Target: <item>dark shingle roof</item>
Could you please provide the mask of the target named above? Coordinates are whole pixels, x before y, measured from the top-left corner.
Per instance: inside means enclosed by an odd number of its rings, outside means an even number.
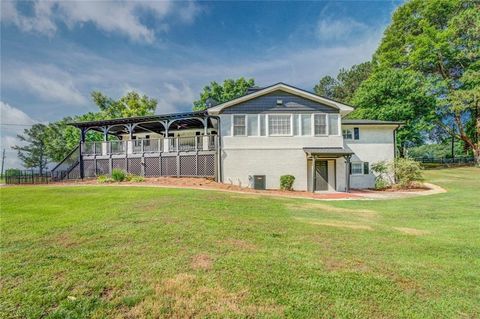
[[[405,122],[395,121],[386,121],[378,120],[358,119],[342,119],[342,124],[359,125],[403,125],[404,123]]]

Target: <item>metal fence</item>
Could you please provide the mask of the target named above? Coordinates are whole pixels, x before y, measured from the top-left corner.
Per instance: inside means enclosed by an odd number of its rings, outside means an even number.
[[[466,156],[461,156],[457,157],[453,157],[455,158],[447,157],[422,157],[412,158],[416,161],[426,164],[473,164],[474,162],[474,157]]]
[[[48,184],[51,180],[50,173],[48,172],[39,173],[32,170],[15,170],[14,172],[10,172],[4,176],[6,184]]]

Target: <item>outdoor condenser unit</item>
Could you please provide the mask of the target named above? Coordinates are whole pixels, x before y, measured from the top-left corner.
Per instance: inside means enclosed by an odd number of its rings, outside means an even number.
[[[253,175],[253,185],[254,189],[261,190],[265,190],[266,188],[266,176],[264,175]]]

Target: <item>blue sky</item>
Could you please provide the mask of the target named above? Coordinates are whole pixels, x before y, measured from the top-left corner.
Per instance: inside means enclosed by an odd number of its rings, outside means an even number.
[[[260,87],[281,81],[310,90],[323,75],[335,75],[339,68],[350,66],[370,59],[395,8],[399,5],[399,1],[289,2],[284,1],[266,2],[122,1],[49,1],[19,2],[1,1],[1,124],[28,124],[57,120],[68,115],[74,115],[96,110],[89,97],[91,90],[99,90],[115,98],[130,90],[136,90],[158,99],[158,113],[190,110],[202,87],[212,81],[221,81],[226,78],[253,77]],[[15,135],[24,128],[18,126],[1,125],[2,147],[7,148],[7,166],[18,166],[13,152],[8,149],[15,142]]]

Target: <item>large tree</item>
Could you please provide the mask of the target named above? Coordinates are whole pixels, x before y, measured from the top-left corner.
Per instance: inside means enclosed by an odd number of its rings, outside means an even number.
[[[193,110],[205,110],[208,106],[206,101],[213,101],[217,103],[222,103],[236,98],[242,96],[246,94],[249,88],[255,86],[255,79],[246,79],[242,77],[238,79],[225,79],[222,85],[214,81],[207,85],[200,94],[200,98],[193,102]]]
[[[392,22],[386,30],[381,43],[374,56],[375,68],[392,68],[416,71],[424,76],[429,87],[429,91],[436,99],[436,123],[449,134],[463,141],[473,150],[478,164],[480,164],[480,144],[478,137],[480,130],[479,90],[480,52],[480,3],[472,0],[412,0],[399,7],[394,14]]]
[[[22,143],[21,145],[12,146],[13,150],[17,150],[19,159],[21,160],[25,168],[33,168],[38,169],[41,175],[47,166],[48,162],[45,145],[46,143],[46,125],[40,124],[34,124],[30,129],[25,129],[23,134],[17,136]]]
[[[421,74],[413,71],[391,69],[379,70],[372,74],[369,79],[363,82],[356,92],[352,102],[356,107],[355,111],[348,116],[351,118],[364,118],[381,120],[402,121],[406,124],[397,132],[398,143],[400,154],[403,155],[405,147],[409,147],[419,145],[423,142],[424,137],[422,133],[430,129],[435,103],[435,99],[429,94],[428,89]]]
[[[329,76],[325,76],[314,86],[314,92],[319,95],[338,101],[345,103],[350,103],[356,90],[361,84],[364,81],[368,78],[372,70],[372,66],[371,62],[365,62],[357,65],[353,65],[350,69],[341,68],[336,78]]]

